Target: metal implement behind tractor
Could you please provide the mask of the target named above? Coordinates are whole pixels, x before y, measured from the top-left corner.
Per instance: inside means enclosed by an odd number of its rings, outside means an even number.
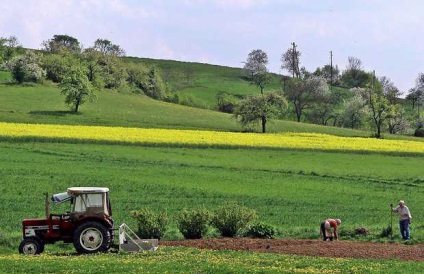
[[[112,210],[109,195],[109,189],[100,187],[70,187],[66,192],[52,195],[52,200],[54,204],[58,204],[66,202],[70,202],[71,206],[70,212],[63,214],[49,214],[49,206],[48,195],[46,194],[46,219],[26,219],[22,221],[23,240],[19,247],[19,252],[23,254],[39,254],[43,252],[45,244],[52,244],[59,241],[67,243],[72,243],[78,253],[94,253],[106,251],[114,245],[114,223],[112,217]],[[126,246],[130,251],[156,250],[157,246],[157,240],[140,240],[127,226],[123,224],[119,229],[120,243],[118,247],[124,250]]]

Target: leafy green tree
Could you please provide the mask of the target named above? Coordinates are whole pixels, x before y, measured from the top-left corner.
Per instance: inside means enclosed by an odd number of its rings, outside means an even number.
[[[166,92],[166,86],[161,75],[161,70],[153,66],[149,70],[147,77],[147,81],[142,87],[143,92],[148,96],[154,99],[156,99],[160,100],[164,98],[165,98]]]
[[[71,55],[67,54],[46,54],[43,58],[43,63],[42,65],[46,72],[46,78],[56,83],[60,83],[70,67],[77,65],[78,59]]]
[[[387,122],[389,133],[392,134],[402,133],[406,131],[410,126],[408,121],[405,116],[405,111],[403,107],[399,104],[394,104],[396,105],[391,105],[390,112],[388,116]]]
[[[261,121],[262,133],[266,133],[266,125],[268,120],[272,118],[277,117],[283,114],[287,108],[287,103],[286,99],[282,96],[273,92],[264,94],[249,96],[238,103],[235,109],[234,114],[235,118],[239,121],[244,128],[247,128]]]
[[[332,76],[333,78],[333,83],[337,83],[340,77],[340,71],[337,65],[334,67],[333,68],[329,65],[326,65],[321,68],[317,68],[313,74],[313,75],[323,77],[329,84],[331,81]]]
[[[161,100],[166,99],[166,95],[167,89],[166,85],[163,80],[160,69],[154,66],[150,67],[145,67],[139,64],[128,64],[127,67],[127,81],[130,87],[140,89],[138,90],[151,98]]]
[[[96,89],[101,90],[105,85],[105,83],[103,77],[103,69],[101,65],[99,60],[101,59],[102,55],[101,53],[97,51],[92,48],[87,48],[89,49],[84,50],[82,54],[81,55],[81,61],[84,67],[86,68],[87,72],[87,76],[89,80],[93,85]]]
[[[125,66],[119,58],[125,56],[125,51],[118,45],[114,44],[110,41],[105,39],[98,39],[94,42],[94,46],[85,50],[83,55],[87,63],[89,70],[89,78],[96,79],[96,83],[103,83],[105,88],[119,89],[125,85],[127,76]],[[97,74],[100,71],[101,77],[101,82]]]
[[[136,88],[141,90],[143,83],[147,83],[147,77],[148,73],[147,69],[143,66],[139,64],[131,63],[129,63],[126,68],[127,72],[127,81],[130,87]]]
[[[374,137],[381,139],[383,126],[386,125],[387,121],[390,116],[391,106],[388,100],[384,95],[381,88],[372,88],[369,87],[365,88],[361,88],[353,89],[354,92],[358,92],[366,100],[369,111],[370,119],[376,131]]]
[[[0,63],[9,61],[16,53],[18,49],[22,48],[16,36],[11,36],[7,38],[0,37]]]
[[[24,82],[39,82],[45,77],[46,73],[41,67],[41,62],[42,56],[31,51],[27,51],[25,54],[12,58],[10,61],[6,63],[6,67],[11,73],[13,78],[16,82],[20,84]]]
[[[42,42],[42,46],[43,46],[45,51],[52,53],[62,53],[66,52],[71,53],[80,53],[81,51],[81,46],[78,40],[78,39],[68,35],[54,35],[53,38]]]
[[[92,85],[88,79],[86,74],[80,66],[72,66],[63,78],[62,82],[58,85],[61,91],[61,94],[65,95],[65,102],[75,113],[78,112],[79,106],[83,104],[87,101],[94,102],[98,99],[94,89]]]
[[[122,87],[126,84],[127,73],[125,65],[121,60],[116,58],[113,62],[109,62],[102,70],[103,74],[103,80],[106,88],[113,89],[118,89]]]
[[[349,88],[359,88],[359,87],[363,88],[372,84],[373,75],[362,70],[362,63],[360,59],[353,57],[349,57],[348,60],[348,64],[345,71],[342,74],[341,79],[344,85],[345,86]]]
[[[243,69],[247,78],[250,82],[250,83],[259,87],[261,95],[263,95],[265,86],[270,82],[270,78],[267,67],[268,61],[268,57],[266,53],[260,49],[255,49],[257,50],[253,50],[249,53]],[[261,115],[262,131],[265,132],[266,119],[266,115]],[[256,102],[257,103],[261,103],[261,100],[254,100],[253,96],[250,103]],[[262,102],[262,106],[258,106],[258,108],[263,108],[264,106]],[[245,123],[241,121],[242,125]],[[243,121],[243,118],[240,120]]]
[[[100,52],[101,54],[105,56],[109,55],[110,56],[121,57],[125,56],[125,51],[118,45],[114,44],[110,41],[106,39],[102,39],[98,38],[94,43],[93,49]]]
[[[364,71],[354,72],[355,71],[346,70],[348,71],[344,71],[341,77],[341,81],[342,81],[344,86],[350,88],[356,87],[358,88],[365,87],[371,83],[372,75]]]
[[[342,112],[341,112],[339,120],[339,126],[345,127],[353,129],[357,129],[361,128],[364,124],[367,116],[366,101],[358,94],[346,101],[345,101]]]
[[[337,121],[338,115],[335,110],[336,106],[338,102],[338,98],[336,93],[329,92],[327,95],[322,98],[319,104],[313,104],[309,113],[307,113],[308,120],[313,123],[323,125],[328,125],[329,121],[333,120],[334,125]]]
[[[329,88],[324,78],[320,77],[313,76],[304,80],[298,79],[293,79],[288,82],[284,91],[283,91],[288,101],[293,104],[297,119],[299,123],[303,114],[306,109],[311,109],[314,105],[319,103],[327,99],[329,95]]]

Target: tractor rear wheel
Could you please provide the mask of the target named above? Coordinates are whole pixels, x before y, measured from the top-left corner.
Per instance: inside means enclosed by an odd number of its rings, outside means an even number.
[[[75,248],[78,253],[85,253],[85,254],[101,252],[107,251],[110,245],[111,238],[109,230],[102,224],[98,222],[93,221],[89,221],[78,226],[74,233],[73,243]]]
[[[20,254],[31,255],[36,255],[42,253],[44,249],[44,244],[38,239],[34,237],[24,238],[23,240],[19,246],[19,252]]]

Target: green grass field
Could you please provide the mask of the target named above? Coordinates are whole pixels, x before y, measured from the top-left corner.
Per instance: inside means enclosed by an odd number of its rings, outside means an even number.
[[[105,186],[110,188],[116,224],[124,222],[135,228],[135,222],[130,216],[130,211],[146,207],[156,210],[166,209],[171,217],[184,208],[195,208],[202,205],[212,210],[228,201],[235,201],[257,211],[260,219],[278,228],[282,238],[319,238],[319,221],[330,216],[343,219],[341,230],[342,240],[390,241],[378,236],[390,223],[389,204],[405,198],[414,218],[410,244],[424,243],[424,198],[423,156],[419,153],[414,156],[377,153],[329,152],[289,149],[273,149],[174,147],[159,145],[152,147],[124,144],[69,142],[65,140],[44,140],[40,138],[37,142],[8,139],[0,140],[0,272],[26,273],[30,271],[41,272],[70,273],[74,272],[103,273],[110,271],[117,273],[141,271],[149,273],[185,273],[189,272],[210,273],[244,273],[249,272],[272,273],[323,273],[397,273],[402,272],[419,273],[423,262],[329,259],[229,251],[206,251],[184,248],[160,248],[158,252],[146,254],[106,254],[91,256],[71,256],[73,248],[60,245],[47,246],[45,255],[30,258],[17,255],[17,247],[21,239],[21,220],[25,218],[42,218],[44,214],[44,192],[54,193],[62,192],[71,186]],[[217,131],[242,131],[230,115],[203,109],[192,108],[152,100],[143,96],[105,92],[100,94],[98,103],[83,105],[79,114],[72,114],[63,104],[63,98],[55,86],[18,86],[7,84],[8,74],[0,72],[0,122],[6,122],[186,129],[197,129]],[[269,125],[270,132],[313,132],[344,136],[369,136],[370,132],[357,131],[285,121],[272,121]],[[371,236],[355,238],[350,235],[353,230],[361,225],[371,230]],[[182,238],[173,218],[166,239]],[[423,141],[419,138],[389,135],[385,138]],[[51,210],[58,213],[67,210],[62,206]],[[395,215],[395,241],[399,242]],[[208,237],[217,235],[211,230]]]
[[[350,230],[360,226],[367,226],[377,235],[388,223],[388,205],[400,198],[407,200],[416,219],[415,240],[424,241],[424,233],[421,226],[422,212],[416,209],[423,208],[422,169],[424,162],[422,157],[409,157],[298,151],[277,151],[246,149],[210,149],[125,146],[114,145],[29,143],[2,143],[1,151],[2,181],[0,219],[6,222],[2,229],[8,232],[19,231],[20,219],[27,217],[40,217],[44,214],[42,191],[59,192],[70,186],[101,185],[110,187],[117,221],[131,223],[129,211],[145,207],[166,209],[171,213],[175,213],[185,207],[196,207],[202,205],[212,209],[230,200],[239,202],[258,211],[262,220],[279,227],[284,237],[318,238],[318,222],[328,216],[337,216],[345,220],[343,229]],[[18,205],[11,214],[9,206]]]
[[[14,255],[0,255],[0,272],[7,273],[100,273],[222,273],[419,273],[424,263],[416,262],[406,262],[395,260],[383,261],[379,260],[360,260],[320,258],[257,253],[228,251],[216,251],[166,247],[154,253],[124,254],[114,254],[87,256],[45,255],[30,257],[25,257]]]
[[[390,223],[389,204],[401,198],[405,199],[410,207],[415,220],[412,229],[412,243],[422,243],[424,239],[423,211],[418,210],[423,207],[423,186],[422,168],[424,161],[423,157],[406,157],[375,154],[353,154],[284,150],[181,148],[57,143],[22,143],[0,142],[0,163],[2,175],[0,182],[0,219],[2,224],[0,231],[0,249],[4,268],[25,272],[29,268],[15,255],[21,238],[20,221],[25,218],[42,218],[44,214],[44,192],[61,192],[70,186],[106,186],[110,188],[115,220],[118,224],[124,222],[135,228],[135,222],[130,216],[130,210],[148,207],[154,210],[166,209],[171,217],[184,208],[195,208],[202,205],[212,210],[227,201],[235,201],[258,211],[259,219],[280,228],[279,237],[298,238],[318,238],[319,221],[330,216],[340,217],[344,221],[341,229],[342,240],[360,240],[389,241],[378,236]],[[379,273],[389,270],[395,273],[407,266],[413,273],[422,267],[422,263],[406,263],[389,260],[385,261],[311,259],[307,257],[231,252],[196,251],[189,249],[173,249],[165,248],[152,255],[100,255],[109,261],[104,267],[120,273],[137,268],[140,263],[146,263],[144,270],[153,273],[169,271],[174,268],[175,273],[190,272],[197,269],[201,272],[222,272],[243,273],[248,269],[272,273],[293,273],[294,269],[311,273],[324,269],[338,271],[353,269],[355,273]],[[56,261],[62,258],[60,254],[73,254],[72,247],[56,246],[46,246],[46,255],[30,260],[32,269],[55,269],[58,273],[65,272],[66,266],[55,266]],[[95,273],[100,270],[89,266],[93,256],[74,257],[70,260],[77,260],[78,270],[83,269]],[[360,225],[369,228],[372,234],[366,238],[353,239],[348,234]],[[166,235],[168,239],[182,238],[173,220]],[[67,209],[62,207],[52,208],[52,212],[60,213]],[[201,254],[201,264],[193,264],[199,260],[196,254]],[[181,260],[176,258],[185,258],[184,266],[180,266]],[[127,263],[123,265],[119,263],[123,258]],[[396,232],[395,241],[399,241]]]

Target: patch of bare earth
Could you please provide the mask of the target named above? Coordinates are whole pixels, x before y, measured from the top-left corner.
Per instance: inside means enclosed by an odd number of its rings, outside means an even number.
[[[405,260],[424,261],[424,244],[408,245],[397,243],[381,243],[363,242],[341,241],[326,242],[318,240],[288,239],[262,239],[240,238],[215,238],[211,239],[185,240],[165,241],[161,240],[159,245],[170,246],[181,246],[204,249],[221,250],[241,250],[257,252],[290,254],[320,257],[347,258],[374,259],[398,259]]]

